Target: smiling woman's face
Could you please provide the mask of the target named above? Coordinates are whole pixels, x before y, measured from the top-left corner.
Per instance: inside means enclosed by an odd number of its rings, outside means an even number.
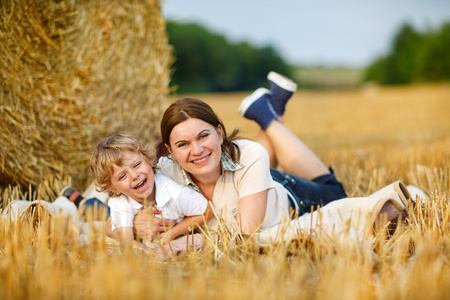
[[[221,157],[221,146],[223,142],[223,138],[221,128],[217,128],[202,120],[195,118],[189,118],[175,126],[171,131],[169,139],[170,144],[168,149],[173,158],[177,161],[186,172],[190,173],[193,178],[197,180],[204,177],[211,179],[219,176],[221,169],[220,165]]]

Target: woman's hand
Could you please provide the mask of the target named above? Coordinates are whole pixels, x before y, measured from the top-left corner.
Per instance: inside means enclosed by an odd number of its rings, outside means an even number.
[[[203,244],[203,238],[201,234],[195,234],[191,235],[183,236],[172,241],[164,245],[156,251],[158,261],[159,260],[166,260],[172,256],[177,255],[184,254],[190,247],[194,247],[194,249],[198,250],[202,248]]]

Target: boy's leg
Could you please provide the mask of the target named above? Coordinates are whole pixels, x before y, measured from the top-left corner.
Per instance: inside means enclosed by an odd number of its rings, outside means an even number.
[[[82,202],[84,202],[86,199],[82,196],[80,192],[73,187],[69,185],[65,185],[60,192],[60,195],[65,197],[67,198],[76,205],[77,208],[79,208]]]
[[[86,220],[101,221],[106,221],[110,216],[110,207],[98,199],[96,198],[90,198],[88,199],[87,199],[80,205],[81,217]]]
[[[68,185],[63,187],[60,193],[63,196],[67,198],[76,205],[80,212],[80,216],[84,219],[91,219],[95,221],[106,221],[110,214],[110,207],[95,197],[87,199],[82,196],[80,192],[73,187]],[[91,215],[88,218],[88,214],[93,214]]]

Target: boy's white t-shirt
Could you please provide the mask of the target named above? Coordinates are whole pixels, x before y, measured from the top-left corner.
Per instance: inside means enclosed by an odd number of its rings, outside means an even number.
[[[162,218],[167,219],[181,221],[184,217],[189,216],[201,215],[206,211],[207,205],[207,199],[201,194],[183,185],[177,183],[168,177],[160,174],[155,174],[155,187],[156,191],[155,196],[156,207],[161,211]],[[123,195],[116,197],[110,198],[108,204],[111,210],[111,216],[112,230],[121,227],[133,227],[133,220],[136,214],[142,209],[143,205],[130,197]]]

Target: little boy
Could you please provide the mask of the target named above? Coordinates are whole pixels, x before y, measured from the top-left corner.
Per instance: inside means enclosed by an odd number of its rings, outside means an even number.
[[[181,235],[202,225],[213,216],[211,205],[203,195],[185,186],[179,184],[167,177],[160,174],[155,174],[156,157],[155,150],[149,146],[142,143],[138,138],[127,135],[114,135],[104,139],[97,144],[91,157],[90,167],[95,174],[95,183],[99,191],[107,191],[110,197],[108,204],[111,210],[111,217],[112,229],[116,238],[121,242],[131,242],[135,245],[149,251],[148,247],[134,240],[133,225],[133,220],[136,214],[145,206],[154,205],[161,211],[162,218],[179,221],[169,230],[161,234],[160,239],[166,243]]]

